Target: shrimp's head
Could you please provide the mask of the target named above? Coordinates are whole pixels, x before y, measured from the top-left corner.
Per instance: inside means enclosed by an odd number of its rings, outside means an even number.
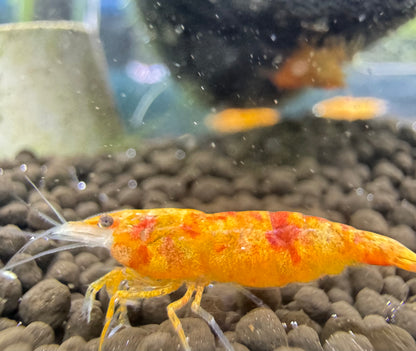
[[[93,216],[81,221],[68,222],[68,224],[61,226],[61,229],[58,229],[59,234],[68,231],[68,238],[63,240],[79,241],[87,240],[92,246],[103,246],[110,249],[114,241],[114,237],[129,231],[133,223],[134,222],[138,221],[137,211],[127,210],[121,210],[115,212],[103,213]]]
[[[110,249],[112,257],[124,266],[131,268],[144,276],[151,276],[158,279],[166,278],[164,276],[172,273],[167,269],[170,265],[169,262],[178,262],[178,257],[182,249],[180,248],[181,244],[175,244],[175,237],[181,234],[181,225],[183,216],[191,210],[182,210],[165,208],[157,209],[136,210],[130,209],[106,213],[84,220],[81,225],[90,226],[89,233],[111,233],[107,240],[106,244]],[[174,268],[177,270],[177,263]]]
[[[111,228],[110,217],[103,214],[104,215],[97,216],[81,221],[70,221],[64,224],[48,229],[49,233],[48,237],[53,239],[81,243],[85,244],[85,246],[95,247],[99,246],[109,248],[111,247],[112,239],[114,228]]]
[[[159,210],[120,210],[120,211],[105,213],[89,218],[81,222],[73,222],[69,224],[75,228],[79,227],[82,231],[90,233],[101,241],[103,245],[109,248],[113,257],[123,265],[136,268],[144,264],[148,256],[148,245],[155,240],[156,231],[153,230],[157,221]],[[142,258],[144,262],[138,262]]]
[[[71,221],[56,225],[39,235],[32,235],[31,239],[26,244],[22,246],[0,271],[2,273],[35,259],[69,249],[84,247],[105,247],[110,249],[112,244],[114,229],[111,217],[108,217],[104,214],[89,218],[83,221]],[[36,254],[22,259],[18,258],[18,254],[24,253],[31,244],[40,239],[50,239],[66,241],[68,243]]]

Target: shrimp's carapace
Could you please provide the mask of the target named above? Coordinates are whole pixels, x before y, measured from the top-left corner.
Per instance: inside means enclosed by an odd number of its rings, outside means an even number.
[[[244,131],[256,128],[271,126],[279,122],[280,118],[280,114],[276,109],[268,108],[230,108],[215,114],[212,114],[206,117],[204,123],[211,129],[220,133],[232,133]]]
[[[372,97],[335,96],[335,97],[319,102],[313,106],[312,111],[316,117],[329,118],[329,119],[346,120],[352,121],[362,119],[371,119],[383,115],[386,111],[387,104],[384,100]]]

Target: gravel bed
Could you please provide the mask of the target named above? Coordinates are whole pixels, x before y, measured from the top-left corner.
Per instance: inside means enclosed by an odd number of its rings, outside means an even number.
[[[24,150],[13,160],[0,160],[0,261],[6,263],[34,231],[39,233],[50,226],[38,215],[38,210],[54,218],[55,216],[24,178],[25,173],[41,188],[42,192],[68,220],[81,219],[99,212],[124,208],[187,207],[213,212],[228,210],[291,210],[324,217],[390,236],[416,251],[416,134],[410,127],[383,120],[349,123],[306,118],[300,121],[288,121],[267,129],[201,140],[188,136],[172,141],[152,141],[138,149],[95,157],[43,158]],[[237,351],[271,351],[416,350],[416,274],[391,267],[360,266],[349,268],[338,276],[327,276],[313,282],[263,290],[251,290],[270,307],[256,307],[238,288],[225,284],[208,287],[201,305],[211,312]],[[82,300],[88,284],[109,271],[117,264],[104,248],[90,248],[62,252],[29,262],[14,270],[19,279],[14,280],[0,274],[0,350],[56,351],[71,350],[96,351],[108,300],[103,290],[98,294],[89,324],[82,312]],[[166,306],[182,294],[183,289],[170,295],[136,302],[129,306],[130,326],[120,330],[105,341],[103,350],[147,351],[180,349],[178,338],[167,319]],[[187,305],[179,313],[192,350],[223,350],[205,322],[195,316]],[[52,240],[39,240],[20,256],[33,255],[61,244]]]

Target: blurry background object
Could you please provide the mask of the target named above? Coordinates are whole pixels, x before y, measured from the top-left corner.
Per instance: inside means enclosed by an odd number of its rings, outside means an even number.
[[[109,67],[109,76],[118,111],[128,134],[138,135],[176,135],[191,131],[199,127],[199,123],[193,123],[199,120],[207,113],[206,108],[201,108],[192,97],[184,95],[181,87],[176,80],[171,77],[170,71],[154,48],[149,31],[140,13],[134,0],[101,0],[101,18],[100,35]]]
[[[211,129],[220,133],[231,133],[245,131],[256,128],[271,126],[279,122],[280,118],[279,112],[275,109],[269,108],[230,108],[215,114],[211,114],[205,118],[205,124]]]
[[[380,99],[369,97],[336,96],[335,97],[322,101],[314,105],[312,111],[315,116],[325,118],[351,121],[361,119],[372,119],[383,115],[386,111],[386,102]]]
[[[3,37],[11,37],[11,29],[18,34],[12,42],[0,44],[7,52],[0,60],[6,65],[5,57],[15,51],[39,68],[30,74],[12,59],[3,70],[8,72],[0,80],[4,102],[0,106],[2,116],[12,116],[0,120],[0,130],[3,135],[1,147],[12,146],[12,152],[37,142],[36,151],[44,152],[52,146],[61,152],[72,153],[80,149],[93,152],[104,146],[118,144],[118,136],[126,132],[134,137],[206,133],[204,117],[230,108],[277,107],[282,118],[310,115],[314,104],[338,95],[367,96],[388,101],[388,113],[411,119],[416,109],[414,94],[416,84],[416,58],[415,45],[416,25],[414,20],[399,28],[396,35],[392,30],[415,16],[416,0],[329,1],[237,0],[226,2],[211,1],[87,0],[0,0],[0,22],[22,22],[7,25]],[[53,55],[47,55],[41,39],[47,33],[55,33],[61,51]],[[38,34],[31,40],[38,51],[33,50],[21,37],[28,35],[25,26]],[[20,76],[27,78],[14,84],[25,93],[13,93],[10,79]],[[11,124],[28,126],[11,135]],[[46,86],[44,99],[36,95],[42,84]],[[64,28],[52,27],[69,19]],[[29,122],[21,122],[20,115],[25,115]],[[38,20],[48,20],[47,28],[39,28],[46,22]],[[77,120],[74,116],[85,116],[94,116]],[[60,76],[51,71],[62,69]],[[19,103],[24,94],[26,105]],[[41,125],[34,120],[40,114]],[[38,130],[29,135],[26,130]],[[32,56],[21,53],[32,52]]]
[[[387,35],[354,55],[352,61],[344,66],[345,82],[345,87],[329,90],[310,88],[300,92],[281,109],[285,117],[295,118],[308,112],[313,105],[330,98],[341,95],[367,96],[386,101],[386,115],[402,121],[415,121],[416,101],[415,97],[416,87],[416,19],[412,19],[394,31],[390,31]]]
[[[22,1],[10,1],[1,5],[8,10],[8,18],[1,19],[10,23],[0,25],[0,156],[12,155],[24,147],[40,153],[54,152],[56,154],[93,153],[115,142],[122,131],[107,81],[105,60],[98,36],[99,0],[77,1],[42,0]]]
[[[320,80],[322,85],[326,84],[325,80],[331,78],[328,71],[339,70],[344,61],[351,59],[352,55],[416,15],[416,0],[370,0],[362,1],[340,0],[323,1],[319,0],[239,0],[227,1],[187,0],[137,0],[137,4],[141,8],[144,19],[149,26],[151,43],[156,46],[171,71],[172,76],[180,80],[195,93],[203,96],[201,100],[208,104],[212,103],[230,106],[267,106],[275,104],[276,99],[285,98],[292,89],[288,89],[286,84],[279,85],[272,82],[279,73],[292,60],[301,57],[308,73],[305,77],[306,81],[300,82],[298,87],[309,86]],[[335,87],[343,83],[339,76]],[[331,87],[331,81],[327,85]]]

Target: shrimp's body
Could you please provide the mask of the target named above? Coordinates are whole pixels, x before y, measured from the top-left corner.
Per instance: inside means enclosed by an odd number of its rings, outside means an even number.
[[[183,297],[168,306],[168,314],[185,350],[191,349],[175,312],[189,301],[196,292],[191,309],[206,320],[223,343],[227,350],[234,350],[210,314],[199,307],[204,287],[212,282],[230,282],[249,287],[271,287],[282,286],[292,282],[307,282],[326,274],[340,273],[346,266],[361,263],[393,266],[416,272],[416,254],[398,242],[387,237],[323,219],[294,212],[274,212],[260,211],[228,212],[208,214],[194,209],[172,209],[124,210],[103,214],[78,222],[69,222],[53,229],[51,236],[74,241],[79,237],[109,248],[113,257],[123,265],[90,285],[86,297],[90,307],[96,293],[105,285],[111,297],[101,341],[103,341],[117,305],[122,309],[118,319],[125,318],[125,302],[135,298],[147,298],[167,294],[177,289],[185,282],[188,290]]]
[[[292,212],[272,212],[260,211],[228,212],[209,214],[200,211],[187,209],[154,209],[152,210],[126,210],[106,215],[113,217],[113,224],[108,228],[113,230],[111,249],[112,256],[124,266],[132,268],[142,276],[165,280],[233,282],[248,287],[269,287],[282,286],[292,282],[303,282],[310,281],[323,275],[340,273],[346,266],[358,263],[367,263],[383,265],[396,265],[406,269],[416,269],[416,255],[388,238],[320,218]],[[415,261],[411,267],[400,259],[405,251]],[[84,223],[94,226],[98,226],[101,216],[87,219]]]

